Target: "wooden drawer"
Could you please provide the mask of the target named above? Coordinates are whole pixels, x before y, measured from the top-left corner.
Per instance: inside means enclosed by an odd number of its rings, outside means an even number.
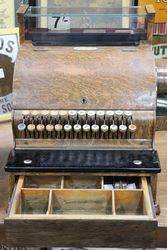
[[[14,189],[10,204],[9,212],[5,222],[7,242],[9,246],[34,247],[42,246],[43,247],[49,247],[53,246],[60,247],[124,247],[154,247],[155,233],[157,225],[155,218],[151,189],[146,177],[123,177],[127,184],[126,189],[115,187],[119,177],[84,176],[80,175],[72,176],[46,176],[32,175],[34,176],[20,176]],[[131,189],[134,184],[136,188]]]

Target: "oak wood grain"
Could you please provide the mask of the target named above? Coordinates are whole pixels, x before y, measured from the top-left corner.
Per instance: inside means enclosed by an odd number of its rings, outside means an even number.
[[[30,42],[26,42],[21,46],[14,73],[13,104],[14,109],[123,109],[154,110],[156,106],[156,92],[155,65],[153,53],[148,45],[141,45],[133,49],[126,47],[98,47],[92,50],[76,50],[72,47],[46,47],[41,49],[37,47],[33,47]],[[87,104],[82,104],[82,98],[87,98]]]

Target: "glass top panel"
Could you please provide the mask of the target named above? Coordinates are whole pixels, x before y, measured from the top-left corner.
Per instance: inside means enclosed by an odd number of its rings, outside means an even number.
[[[146,25],[147,15],[146,10],[144,6],[134,6],[124,5],[122,0],[113,1],[113,0],[69,0],[53,0],[47,1],[43,0],[39,1],[32,0],[30,5],[25,14],[26,39],[32,40],[34,44],[69,45],[109,45],[115,44],[120,45],[138,44],[140,40],[146,40],[146,35],[147,23]]]
[[[137,6],[129,7],[114,8],[110,7],[83,7],[64,7],[60,5],[56,6],[55,5],[51,7],[50,7],[30,6],[25,14],[25,17],[30,17],[47,16],[51,16],[56,15],[63,16],[67,15],[72,17],[73,16],[112,16],[120,18],[121,16],[124,17],[132,16],[135,17],[145,17],[146,15],[146,11],[144,6],[140,6],[136,7]]]

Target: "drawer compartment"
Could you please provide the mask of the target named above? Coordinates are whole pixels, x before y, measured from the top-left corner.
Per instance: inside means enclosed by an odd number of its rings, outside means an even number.
[[[128,190],[119,190],[115,191],[115,211],[117,215],[126,215],[124,214],[131,215],[147,215],[147,211],[145,210],[144,209],[143,195],[143,191],[141,190],[136,191]]]
[[[157,225],[154,214],[153,205],[150,187],[146,177],[120,177],[86,176],[82,177],[81,175],[75,176],[65,175],[67,176],[40,176],[28,176],[20,176],[14,189],[10,204],[9,212],[5,222],[7,240],[8,246],[27,247],[37,247],[41,246],[46,247],[67,247],[71,246],[78,247],[150,247],[154,247],[154,238]]]
[[[77,214],[84,215],[89,215],[112,214],[112,192],[110,191],[96,190],[57,190],[52,192],[52,213],[55,214],[64,214],[79,215]]]
[[[22,189],[20,195],[20,200],[17,208],[16,209],[16,214],[45,214],[47,213],[48,205],[49,191],[45,190],[36,190]]]

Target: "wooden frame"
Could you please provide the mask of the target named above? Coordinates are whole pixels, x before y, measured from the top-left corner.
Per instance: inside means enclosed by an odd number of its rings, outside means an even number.
[[[129,236],[135,235],[135,230],[142,233],[142,238],[136,236],[128,241],[129,246],[141,246],[145,245],[147,240],[147,245],[154,246],[154,235],[157,225],[153,209],[153,205],[148,183],[146,177],[137,177],[137,189],[133,190],[125,190],[121,189],[107,190],[103,189],[105,184],[103,176],[85,176],[82,180],[82,176],[73,176],[69,175],[65,176],[43,176],[41,182],[41,176],[30,175],[32,176],[20,176],[11,199],[11,205],[8,216],[5,220],[6,234],[8,244],[14,246],[55,246],[61,246],[61,244],[65,246],[73,245],[94,246],[118,246],[125,243],[125,238],[119,243],[119,230],[123,232],[128,227],[128,231],[125,233]],[[81,235],[87,233],[89,239],[80,238],[79,231]],[[107,241],[105,236],[108,232],[110,236]],[[61,234],[58,232],[61,227]],[[35,233],[34,229],[39,232]],[[70,237],[63,237],[67,235]],[[77,227],[77,233],[75,227]]]

